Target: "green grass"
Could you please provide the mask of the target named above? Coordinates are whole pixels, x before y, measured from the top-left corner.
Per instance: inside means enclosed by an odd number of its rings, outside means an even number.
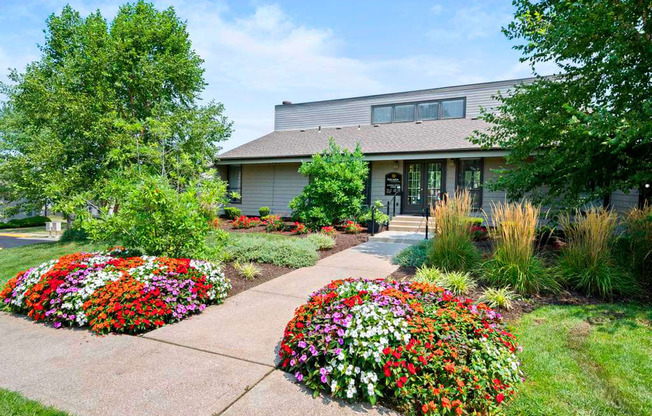
[[[603,304],[584,306],[547,306],[523,316],[516,326],[519,342],[524,349],[521,355],[526,381],[506,410],[506,415],[624,415],[652,415],[652,320],[652,308],[633,304]]]
[[[12,392],[4,389],[0,389],[0,414],[4,416],[68,416],[68,413],[57,410],[51,407],[47,407],[35,401],[27,399],[18,393]]]
[[[19,272],[22,271],[46,261],[54,259],[63,255],[81,251],[95,251],[104,249],[107,245],[99,244],[94,244],[90,242],[84,243],[61,243],[58,242],[54,243],[40,243],[11,248],[0,250],[0,288],[9,279]]]
[[[396,254],[392,261],[395,264],[405,267],[409,267],[409,266],[418,268],[423,266],[426,263],[428,250],[432,245],[432,239],[428,240],[424,240],[418,244],[407,247]]]

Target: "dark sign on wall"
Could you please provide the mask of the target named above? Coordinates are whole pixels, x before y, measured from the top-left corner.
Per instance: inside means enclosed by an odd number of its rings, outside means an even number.
[[[385,175],[385,195],[392,195],[401,193],[402,175],[396,172],[392,172]]]

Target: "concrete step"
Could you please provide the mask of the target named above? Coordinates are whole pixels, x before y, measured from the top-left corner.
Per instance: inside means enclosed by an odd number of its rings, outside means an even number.
[[[426,221],[415,222],[417,221],[408,221],[396,220],[392,220],[389,225],[406,226],[419,226],[426,223],[424,222]]]
[[[393,216],[392,221],[398,220],[396,221],[415,222],[420,222],[424,220],[425,218],[421,216],[414,216],[402,215],[398,215],[394,217]]]
[[[400,231],[396,230],[388,230],[390,231],[385,231],[374,236],[370,237],[370,241],[386,242],[391,243],[413,244],[417,244],[425,239],[425,233],[421,232]]]
[[[425,232],[425,224],[421,226],[417,226],[395,225],[391,225],[390,223],[389,230],[394,231],[416,232]]]

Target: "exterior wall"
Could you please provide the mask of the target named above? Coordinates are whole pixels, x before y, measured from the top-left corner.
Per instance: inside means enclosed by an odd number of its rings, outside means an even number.
[[[268,164],[242,165],[242,203],[229,205],[241,209],[244,215],[258,215],[259,207],[268,206],[273,214],[284,216],[290,215],[291,211],[288,205],[291,199],[300,193],[308,182],[307,178],[298,173],[299,163],[290,163],[286,164]]]
[[[638,206],[639,196],[639,192],[635,189],[631,189],[628,195],[621,191],[612,192],[611,197],[611,208],[615,211],[620,215],[626,215],[630,209]]]
[[[491,98],[499,91],[506,93],[508,89],[520,81],[505,81],[492,83],[455,87],[450,87],[364,97],[287,105],[277,105],[275,109],[275,130],[291,130],[307,128],[367,125],[371,124],[371,106],[376,105],[466,97],[466,118],[476,118],[480,113],[480,106],[490,110],[497,102]]]
[[[379,161],[375,162],[372,162],[371,169],[371,203],[379,199],[386,207],[390,204],[392,197],[385,194],[385,174],[393,172],[397,172],[403,175],[403,161],[398,161],[398,169],[394,169],[394,161]],[[397,195],[396,202],[396,210],[397,216],[401,211],[401,197]],[[390,211],[394,210],[390,205]]]

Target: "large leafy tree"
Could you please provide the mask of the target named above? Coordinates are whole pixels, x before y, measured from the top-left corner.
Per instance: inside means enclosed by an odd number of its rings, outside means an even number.
[[[532,83],[518,86],[509,94],[499,96],[500,104],[496,112],[484,112],[483,118],[494,125],[488,132],[475,134],[474,141],[488,147],[499,146],[509,149],[507,160],[510,167],[503,170],[493,186],[507,191],[510,197],[518,198],[528,192],[544,203],[560,202],[570,206],[605,197],[615,190],[629,191],[652,181],[652,3],[644,0],[583,0],[571,2],[564,0],[514,0],[516,10],[514,20],[503,30],[508,38],[520,42],[516,48],[522,52],[521,60],[534,66],[549,61],[559,66],[561,72],[552,77],[539,77]]]
[[[67,5],[59,15],[52,15],[47,21],[40,59],[29,64],[24,73],[10,72],[11,84],[2,85],[2,92],[8,97],[0,114],[0,200],[15,202],[14,208],[37,208],[47,200],[65,212],[70,212],[75,202],[82,200],[107,203],[108,184],[116,178],[152,174],[166,176],[177,189],[195,180],[207,170],[219,150],[218,143],[230,135],[231,125],[224,116],[222,104],[212,102],[202,105],[199,96],[205,85],[201,58],[193,50],[185,25],[176,15],[173,7],[160,12],[150,4],[140,1],[122,6],[110,25],[97,11],[84,17]]]

